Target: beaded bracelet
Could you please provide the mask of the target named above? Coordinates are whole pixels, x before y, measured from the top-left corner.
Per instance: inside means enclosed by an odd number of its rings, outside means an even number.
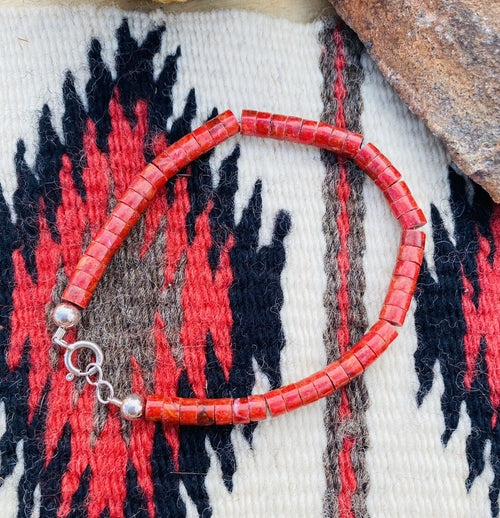
[[[401,175],[372,143],[362,147],[363,136],[323,123],[287,116],[244,110],[241,119],[241,125],[230,111],[224,112],[170,146],[158,156],[134,179],[80,259],[59,304],[54,311],[53,318],[58,328],[53,337],[53,342],[65,349],[64,361],[69,372],[66,378],[85,377],[87,382],[95,386],[98,400],[104,404],[113,404],[120,407],[122,416],[127,419],[136,419],[144,415],[146,419],[182,425],[211,425],[244,424],[280,415],[329,395],[363,372],[388,346],[398,336],[395,327],[403,324],[415,290],[425,243],[425,234],[417,229],[426,223],[424,215],[417,205]],[[98,283],[111,259],[158,190],[171,178],[188,164],[238,132],[245,135],[269,138],[315,146],[354,160],[368,175],[382,191],[394,215],[402,226],[401,242],[389,289],[377,322],[373,325],[360,341],[338,359],[320,371],[300,381],[263,394],[239,398],[209,399],[166,397],[159,395],[149,395],[145,403],[138,394],[130,394],[122,400],[115,398],[113,386],[103,378],[102,367],[104,356],[100,347],[92,342],[78,341],[70,344],[64,340],[65,332],[79,323],[81,310],[86,308]],[[95,359],[82,370],[73,360],[75,351],[89,349]]]

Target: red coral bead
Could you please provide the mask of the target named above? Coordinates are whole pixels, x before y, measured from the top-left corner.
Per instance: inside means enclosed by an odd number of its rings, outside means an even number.
[[[319,396],[313,382],[307,379],[299,381],[295,384],[298,390],[301,399],[304,405],[311,403],[318,400]]]
[[[384,302],[385,305],[396,306],[400,307],[406,311],[409,309],[411,303],[412,297],[412,293],[408,293],[400,290],[390,290],[387,295]]]
[[[363,170],[366,171],[370,163],[381,153],[373,144],[369,143],[357,152],[354,158],[355,163]]]
[[[238,120],[235,116],[230,110],[226,110],[217,117],[218,121],[224,125],[227,131],[228,138],[229,137],[233,136],[240,132],[240,124]]]
[[[198,404],[198,400],[194,398],[180,398],[180,418],[179,423],[182,425],[198,425],[198,409],[197,411]]]
[[[248,424],[250,421],[250,410],[248,402],[248,398],[237,398],[233,400],[233,424]]]
[[[165,398],[162,410],[161,418],[164,424],[169,424],[180,425],[180,398],[174,397],[176,398]]]
[[[102,244],[95,241],[91,241],[89,245],[85,251],[85,255],[94,258],[106,267],[111,260],[114,254],[113,250],[111,250],[107,247]],[[80,261],[84,258],[82,257]]]
[[[241,117],[240,128],[241,126],[241,134],[251,136],[255,135],[256,131],[256,127],[257,111],[251,110],[243,110]]]
[[[336,390],[340,389],[348,383],[349,383],[350,379],[345,371],[339,361],[334,361],[325,368],[324,371],[330,379],[332,383]]]
[[[83,309],[87,307],[90,301],[93,293],[78,287],[71,285],[71,279],[69,284],[63,293],[62,297],[61,297],[64,302],[68,302],[73,304]]]
[[[162,411],[164,402],[164,398],[160,396],[156,395],[149,395],[146,399],[144,415],[147,420],[156,421],[160,421],[162,417]]]
[[[267,417],[267,407],[265,399],[263,395],[252,395],[248,397],[248,401],[250,421],[253,422],[265,420]]]
[[[191,162],[200,156],[202,150],[200,145],[196,139],[194,138],[192,134],[187,134],[172,145],[170,149],[181,148],[187,157],[188,163]]]
[[[403,228],[404,229],[415,229],[421,227],[427,223],[427,221],[423,212],[421,209],[417,208],[406,213],[401,216],[398,220]]]
[[[174,176],[182,168],[176,163],[180,160],[185,156],[187,157],[182,149],[176,151],[177,154],[169,155],[170,147],[168,149],[156,157],[153,161],[154,166],[158,168],[165,176],[167,180]]]
[[[119,201],[113,209],[111,214],[125,222],[129,223],[133,225],[137,222],[141,215],[135,210],[129,206]]]
[[[404,309],[397,306],[389,305],[385,304],[382,309],[380,314],[380,318],[389,322],[397,326],[402,326],[406,317],[407,311]]]
[[[420,269],[420,264],[415,263],[410,261],[398,261],[396,264],[393,275],[398,275],[407,277],[417,281]]]
[[[123,241],[123,239],[108,230],[103,226],[98,232],[95,237],[95,241],[103,245],[114,252],[119,248]]]
[[[215,407],[215,421],[217,425],[227,425],[233,423],[233,410],[232,399],[226,398],[221,398],[216,401]]]
[[[108,218],[102,227],[123,239],[128,235],[133,225],[129,223],[124,221],[117,217],[112,213]]]
[[[389,167],[392,166],[390,162],[384,155],[380,153],[371,160],[368,165],[364,169],[367,175],[374,181],[376,180],[379,175]]]
[[[218,123],[211,124],[207,123],[207,128],[209,131],[216,144],[219,144],[225,141],[229,136],[227,128],[223,123],[217,122]]]
[[[328,375],[327,376],[326,370],[322,370],[308,378],[312,380],[315,387],[320,398],[327,396],[331,394],[335,391],[336,387],[332,383],[332,381]]]
[[[408,277],[400,276],[392,276],[389,288],[389,292],[394,291],[402,291],[409,294],[413,295],[416,287],[417,280]]]
[[[416,202],[410,194],[394,202],[390,205],[392,211],[397,220],[404,214],[412,210],[418,209]]]
[[[384,190],[383,193],[388,202],[392,203],[406,196],[410,193],[409,189],[404,181],[397,181]]]
[[[422,263],[424,252],[423,248],[402,244],[399,249],[398,255],[397,259],[401,261],[410,261],[415,263],[419,265]]]
[[[229,137],[234,135],[240,131],[240,126],[238,121],[229,109],[205,124],[205,128],[209,131],[216,145],[224,141]]]
[[[358,360],[365,370],[371,363],[376,360],[377,356],[374,352],[369,346],[362,342],[358,343],[359,347],[353,347],[351,350]]]
[[[92,293],[97,285],[100,279],[100,277],[94,275],[83,270],[76,270],[71,277],[71,285],[75,286]]]
[[[424,232],[417,230],[410,229],[406,230],[403,230],[401,237],[401,244],[418,247],[423,249],[425,246],[426,236]]]
[[[199,399],[197,407],[197,425],[202,426],[207,426],[215,424],[215,401],[212,399]]]
[[[270,113],[262,112],[258,112],[256,119],[256,128],[255,135],[261,137],[269,137],[271,128],[270,127],[271,119],[272,115]]]
[[[388,344],[395,340],[398,335],[398,331],[389,323],[383,320],[379,320],[370,328],[369,333],[375,333],[378,335]]]
[[[337,154],[341,154],[345,144],[347,137],[349,133],[348,131],[342,128],[334,127],[329,139],[327,147],[328,150]]]
[[[190,162],[188,155],[186,150],[179,140],[167,148],[165,152],[174,163],[175,163],[177,170],[180,170],[187,166]],[[152,162],[160,168],[165,173],[158,163],[154,161]]]
[[[328,147],[328,143],[332,134],[333,130],[332,126],[325,123],[320,122],[318,125],[315,136],[314,143],[315,146],[326,149]]]
[[[352,132],[348,132],[342,149],[340,153],[343,156],[351,158],[354,157],[358,153],[363,141],[363,136]]]
[[[386,350],[389,344],[386,340],[375,332],[371,333],[369,331],[361,340],[361,342],[372,350],[374,354],[378,357]]]
[[[318,125],[317,121],[304,120],[300,131],[299,138],[301,144],[308,145],[312,145],[315,139],[315,136]]]
[[[296,117],[289,116],[286,121],[285,134],[285,140],[292,142],[296,142],[296,143],[300,142],[300,133],[303,122],[303,119]]]
[[[364,370],[363,366],[352,352],[348,351],[339,361],[340,364],[349,378],[353,379],[362,373]]]
[[[381,190],[384,191],[395,183],[401,180],[401,175],[398,170],[391,165],[378,175],[375,181],[376,186]]]
[[[264,394],[266,402],[268,408],[270,413],[274,417],[286,413],[287,409],[280,389],[276,389]]]
[[[273,115],[270,122],[270,130],[269,137],[273,139],[284,140],[285,136],[286,124],[287,116],[281,115]]]
[[[125,192],[123,196],[121,197],[120,202],[134,209],[137,213],[141,214],[148,204],[148,200],[144,198],[141,194],[137,193],[135,190],[128,188]]]
[[[91,243],[87,249],[87,251],[84,256],[80,259],[76,266],[76,270],[82,270],[93,275],[97,277],[101,277],[104,272],[107,265],[103,260],[100,261],[91,256],[88,252],[89,250],[93,253],[96,247],[90,247],[95,243]],[[110,254],[111,254],[111,251],[102,245],[97,243]],[[105,255],[104,260],[108,258]]]
[[[281,390],[281,393],[285,402],[286,407],[288,412],[289,411],[293,410],[303,405],[302,399],[300,397],[298,389],[294,384],[283,387]]]
[[[149,162],[139,175],[145,180],[154,188],[155,192],[159,189],[165,184],[167,179],[161,170],[153,164]]]
[[[216,144],[216,143],[206,126],[201,126],[192,132],[193,138],[195,138],[201,148],[202,154],[213,148]]]

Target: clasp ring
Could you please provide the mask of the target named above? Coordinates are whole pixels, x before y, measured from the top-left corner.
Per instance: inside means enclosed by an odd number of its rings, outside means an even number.
[[[98,372],[103,363],[104,357],[102,350],[98,345],[88,341],[77,341],[67,347],[64,357],[64,361],[69,373],[66,379],[71,380],[75,377],[82,377],[91,376]],[[87,370],[82,370],[73,363],[73,353],[80,349],[89,349],[95,354],[95,360],[87,366]]]

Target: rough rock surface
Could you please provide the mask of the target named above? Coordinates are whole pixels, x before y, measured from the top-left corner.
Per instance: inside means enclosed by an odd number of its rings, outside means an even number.
[[[385,76],[404,101],[446,145],[453,160],[461,170],[485,188],[496,202],[500,202],[500,4],[497,0],[477,2],[466,0],[378,0],[369,3],[364,0],[330,0],[341,17],[354,29]]]

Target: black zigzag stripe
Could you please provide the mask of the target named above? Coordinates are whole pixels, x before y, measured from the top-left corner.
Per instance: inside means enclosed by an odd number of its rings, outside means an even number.
[[[495,476],[490,487],[491,511],[493,516],[499,515],[498,500],[500,489],[500,440],[498,419],[492,427],[492,417],[499,409],[493,408],[490,397],[488,365],[486,361],[487,343],[483,335],[471,388],[467,390],[464,377],[467,370],[464,338],[468,330],[462,300],[465,291],[463,276],[469,281],[473,289],[472,302],[478,308],[481,289],[477,260],[480,249],[480,238],[486,238],[491,249],[487,260],[492,264],[497,251],[490,224],[493,208],[492,199],[480,188],[450,168],[449,177],[451,195],[450,200],[454,223],[454,244],[445,227],[438,209],[432,205],[431,217],[434,247],[434,267],[437,280],[433,277],[425,260],[420,273],[416,295],[417,306],[415,316],[418,344],[415,354],[415,366],[420,384],[416,402],[421,403],[432,387],[434,379],[433,368],[437,360],[444,382],[444,392],[440,401],[445,423],[442,440],[445,447],[458,425],[461,404],[465,402],[471,422],[471,431],[467,439],[466,450],[470,473],[464,482],[467,489],[471,488],[474,481],[483,471],[485,465],[484,456],[487,443],[491,442],[490,462]]]

